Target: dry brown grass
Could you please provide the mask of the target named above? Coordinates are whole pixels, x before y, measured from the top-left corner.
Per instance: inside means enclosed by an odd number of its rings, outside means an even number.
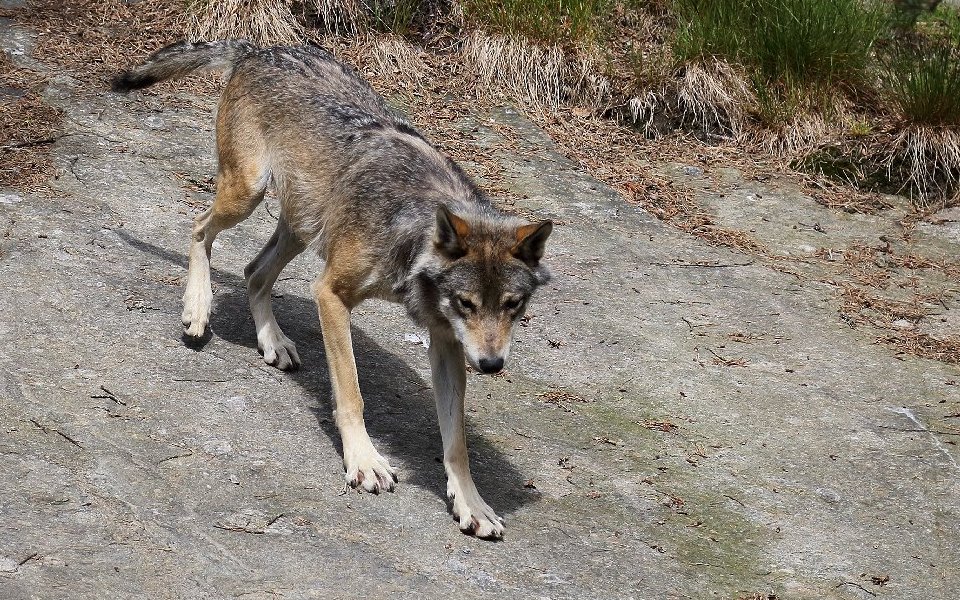
[[[832,276],[820,280],[836,287],[839,299],[838,309],[842,320],[852,327],[872,329],[878,333],[877,341],[890,347],[898,352],[955,364],[960,362],[960,337],[953,335],[934,335],[924,330],[926,324],[945,310],[946,300],[955,296],[959,290],[952,289],[950,282],[960,282],[960,264],[947,259],[937,260],[909,253],[897,253],[888,239],[882,246],[855,244],[841,250],[821,249],[816,256],[823,261],[821,273],[833,270]]]
[[[647,135],[661,135],[665,117],[668,132],[674,127],[679,126],[715,143],[739,149],[775,163],[778,171],[792,171],[791,164],[804,164],[804,159],[826,147],[835,146],[846,140],[853,124],[858,122],[859,116],[849,101],[840,95],[827,95],[814,99],[798,100],[796,105],[761,100],[754,90],[754,85],[743,69],[714,56],[683,65],[672,73],[660,73],[658,81],[641,89],[643,93],[626,98],[625,104],[629,118]],[[864,202],[845,203],[846,210],[875,209],[878,204],[873,200]],[[817,179],[820,188],[838,187],[821,174]],[[810,179],[810,173],[791,173],[793,177]],[[843,193],[849,193],[852,180],[845,182]],[[835,202],[825,201],[826,205],[835,206]],[[853,193],[862,196],[870,192]]]
[[[881,337],[880,341],[904,354],[938,361],[950,364],[960,364],[960,336],[953,336],[942,340],[922,332],[905,332],[889,333]]]
[[[632,129],[621,124],[574,109],[567,109],[541,119],[537,122],[552,138],[562,153],[586,169],[590,174],[619,192],[625,199],[642,207],[653,215],[685,232],[695,235],[712,244],[727,247],[747,253],[769,254],[766,247],[746,232],[721,226],[696,202],[693,192],[654,174],[643,164],[647,157],[656,156],[658,160],[669,160],[672,156],[679,161],[689,157],[700,144],[694,140],[678,138],[653,142],[638,138]]]
[[[424,59],[425,51],[411,44],[405,39],[399,36],[387,34],[387,35],[365,37],[358,50],[358,54],[366,59],[362,62],[367,72],[373,71],[373,76],[379,80],[392,80],[393,86],[397,93],[406,97],[417,94],[425,87],[431,84],[436,72]]]
[[[27,9],[10,10],[4,15],[28,27],[37,34],[33,55],[37,60],[69,69],[76,78],[96,79],[111,75],[130,62],[132,56],[144,56],[169,43],[183,38],[183,5],[177,0],[155,0],[143,3],[128,3],[121,0],[72,0],[68,2],[56,2],[52,0],[33,0]]]
[[[647,135],[681,126],[717,142],[737,145],[747,152],[763,153],[793,163],[824,147],[839,147],[858,142],[850,133],[851,122],[874,117],[855,111],[841,93],[826,96],[831,106],[824,107],[820,101],[777,109],[785,114],[772,118],[743,70],[711,57],[674,70],[669,45],[671,20],[662,5],[655,3],[639,9],[632,3],[615,3],[603,51],[597,42],[539,45],[523,40],[466,29],[460,2],[453,1],[434,11],[427,20],[434,22],[424,45],[472,80],[466,91],[481,102],[512,102],[531,111],[549,113],[563,108],[584,107],[599,113],[632,114],[632,119]],[[192,38],[245,37],[260,44],[291,43],[319,36],[352,36],[376,50],[374,69],[393,72],[410,91],[429,76],[421,52],[399,37],[375,43],[366,37],[375,23],[370,3],[363,0],[307,0],[297,4],[284,0],[197,0],[185,12],[179,0],[129,4],[120,0],[80,0],[63,3],[41,0],[33,4],[29,19],[48,35],[40,35],[40,57],[105,71],[180,37],[183,30]],[[874,160],[896,177],[905,177],[905,190],[913,192],[920,208],[960,201],[960,134],[948,129],[901,127],[892,135],[876,135],[872,151],[861,156],[864,161]],[[877,202],[826,202],[852,211],[877,209]],[[868,177],[852,177],[850,183],[859,184]]]
[[[883,287],[881,284],[886,281],[894,270],[907,270],[911,271],[928,270],[936,270],[949,280],[960,282],[960,263],[944,260],[937,260],[913,254],[897,254],[888,242],[879,247],[856,243],[842,251],[843,262],[859,282],[874,288]],[[827,253],[824,248],[817,255],[824,258]]]
[[[352,36],[364,31],[368,23],[366,10],[363,0],[309,0],[305,4],[318,16],[324,34]]]
[[[832,179],[807,173],[794,172],[791,175],[800,183],[805,194],[809,196],[822,205],[849,213],[876,214],[894,207],[892,203],[879,193],[859,190],[848,185],[843,185]]]
[[[585,51],[571,56],[558,46],[541,46],[519,39],[477,31],[467,34],[461,43],[460,50],[466,75],[475,78],[474,93],[483,100],[519,102],[523,106],[540,111],[553,111],[564,105],[577,105],[595,107],[603,105],[609,95],[609,81],[600,74],[596,59]]]
[[[904,170],[904,188],[914,194],[915,201],[923,210],[932,206],[956,203],[960,198],[960,132],[951,128],[912,125],[905,127],[894,135],[892,140],[885,148],[885,163],[889,171],[898,168]]]
[[[61,111],[45,103],[42,98],[42,90],[46,83],[43,76],[32,70],[16,66],[4,55],[0,55],[0,86],[8,90],[12,97],[0,103],[0,186],[16,186],[26,188],[35,188],[53,176],[54,168],[49,155],[49,148],[59,134],[62,118]]]
[[[902,353],[952,364],[960,364],[960,336],[949,336],[938,338],[918,330],[916,326],[925,318],[933,314],[939,298],[926,295],[916,295],[909,301],[896,301],[869,292],[861,288],[849,286],[842,286],[840,311],[842,318],[852,326],[868,325],[882,332],[878,341]]]
[[[767,123],[763,128],[755,126],[745,128],[746,133],[740,140],[750,146],[756,148],[761,152],[787,160],[792,160],[831,144],[846,130],[841,113],[835,113],[829,120],[821,114],[804,111],[799,111],[796,115],[782,121]]]
[[[846,285],[842,285],[841,297],[843,302],[841,309],[842,313],[849,316],[855,322],[861,324],[867,323],[879,328],[890,328],[894,322],[903,320],[916,324],[933,313],[934,306],[931,301],[935,298],[915,295],[908,301],[893,300],[870,292],[862,288]]]
[[[163,45],[182,37],[182,5],[176,0],[162,0],[146,3],[129,4],[120,0],[74,0],[70,2],[55,2],[51,0],[35,0],[24,8],[0,9],[0,15],[28,28],[35,34],[32,57],[40,62],[64,68],[75,78],[88,82],[90,93],[97,93],[106,88],[105,79],[129,62],[131,55],[143,56]],[[50,147],[60,133],[62,116],[60,111],[43,101],[42,94],[47,82],[41,73],[16,66],[5,56],[0,59],[0,84],[18,90],[22,95],[0,105],[0,185],[14,185],[24,188],[40,188],[56,174],[49,155]]]
[[[189,40],[214,40],[234,37],[246,39],[260,45],[295,44],[303,40],[304,30],[302,23],[292,12],[290,3],[276,0],[198,0],[188,4],[186,33]],[[327,4],[321,1],[317,4]]]
[[[749,83],[743,74],[724,61],[712,59],[703,63],[691,64],[682,69],[682,75],[676,82],[673,92],[680,120],[690,126],[708,132],[718,131],[726,133],[737,140],[744,135],[749,125],[747,118],[749,108],[755,101],[753,92]]]

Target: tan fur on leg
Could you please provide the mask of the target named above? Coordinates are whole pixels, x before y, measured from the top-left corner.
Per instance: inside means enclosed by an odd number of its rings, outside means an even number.
[[[336,272],[332,267],[332,260],[324,276],[314,284],[313,291],[318,307],[335,402],[335,419],[342,438],[346,482],[353,487],[361,487],[368,492],[392,491],[396,480],[395,472],[386,459],[375,450],[366,430],[363,415],[364,403],[360,392],[350,329],[350,309],[352,305],[350,297],[338,291]]]
[[[220,163],[216,196],[212,207],[195,219],[191,239],[188,274],[183,299],[182,321],[187,335],[197,337],[204,335],[209,319],[212,302],[212,293],[210,281],[210,259],[213,242],[220,232],[234,226],[248,217],[263,199],[269,177],[262,151],[257,152],[255,145],[244,147],[241,152],[231,143],[232,135],[218,128],[218,152]]]

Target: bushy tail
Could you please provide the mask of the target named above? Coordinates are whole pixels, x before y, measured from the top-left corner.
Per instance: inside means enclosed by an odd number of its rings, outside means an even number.
[[[183,41],[172,44],[155,52],[141,65],[129,70],[122,72],[111,81],[111,89],[116,92],[125,92],[146,87],[165,80],[182,77],[196,70],[229,71],[241,58],[257,49],[254,45],[244,40],[226,40],[224,41],[191,43]]]

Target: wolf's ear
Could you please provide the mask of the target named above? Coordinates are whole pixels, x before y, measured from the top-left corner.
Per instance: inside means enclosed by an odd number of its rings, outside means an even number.
[[[453,213],[444,205],[440,205],[437,210],[437,223],[434,244],[438,251],[449,259],[458,259],[467,253],[466,237],[470,234],[469,223]]]
[[[550,219],[540,222],[521,226],[516,231],[516,243],[511,250],[511,254],[531,267],[536,267],[543,255],[546,241],[553,229],[553,223]]]

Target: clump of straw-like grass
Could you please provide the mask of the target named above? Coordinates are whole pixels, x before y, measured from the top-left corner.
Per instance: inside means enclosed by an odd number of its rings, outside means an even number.
[[[540,46],[515,37],[474,32],[464,38],[461,48],[465,71],[474,77],[478,94],[486,96],[510,99],[539,110],[554,110],[565,103],[597,107],[601,105],[609,93],[609,80],[598,74],[599,70],[590,55],[580,55],[570,58],[556,45]]]
[[[432,69],[424,60],[419,49],[414,46],[401,36],[393,35],[382,35],[368,37],[359,53],[365,58],[364,67],[379,79],[388,79],[394,81],[397,87],[405,91],[415,90],[423,86],[432,74]]]
[[[697,63],[692,63],[683,68],[675,89],[677,107],[685,124],[707,131],[722,130],[735,137],[742,135],[746,126],[746,109],[754,101],[754,95],[748,80],[728,63],[721,60],[712,59]]]
[[[324,33],[338,35],[350,36],[355,35],[365,30],[368,21],[366,7],[363,0],[308,0],[307,5],[316,17],[316,23]]]
[[[295,44],[302,40],[304,31],[302,24],[294,15],[289,2],[274,0],[197,0],[189,5],[186,33],[189,38],[195,40],[213,40],[231,38],[243,38],[260,45],[287,44]]]
[[[888,172],[899,172],[898,180],[903,181],[903,189],[912,196],[915,204],[923,210],[957,201],[960,194],[960,132],[952,128],[909,125],[898,132],[887,147],[885,160]]]

